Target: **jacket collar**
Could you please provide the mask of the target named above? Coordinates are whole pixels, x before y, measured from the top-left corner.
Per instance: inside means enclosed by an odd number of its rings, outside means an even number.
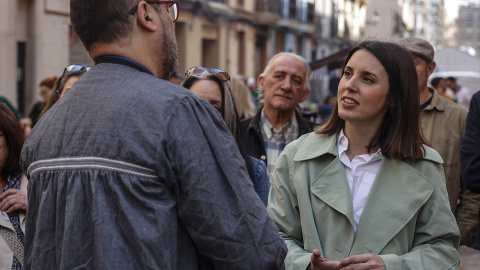
[[[299,132],[299,136],[307,133],[311,132],[311,128],[310,126],[296,110],[295,114],[298,125]],[[260,127],[261,114],[263,110],[263,107],[258,110],[256,114],[253,118],[248,127],[248,130],[252,129],[255,130],[259,129]]]
[[[295,161],[303,161],[311,159],[327,154],[338,156],[338,149],[336,144],[338,135],[330,136],[325,135],[321,134],[311,133],[302,141],[293,159]],[[436,150],[424,145],[425,155],[424,159],[432,161],[438,163],[443,163],[443,160]]]
[[[328,153],[338,157],[338,150],[336,144],[338,135],[330,136],[313,133],[311,133],[303,140],[300,146],[293,159],[295,161],[302,161],[312,159]],[[311,147],[314,145],[316,147]]]
[[[433,110],[435,109],[439,111],[444,111],[445,109],[445,105],[437,91],[429,87],[428,89],[431,94],[432,92],[433,97],[432,98],[431,105],[424,109],[425,110]]]

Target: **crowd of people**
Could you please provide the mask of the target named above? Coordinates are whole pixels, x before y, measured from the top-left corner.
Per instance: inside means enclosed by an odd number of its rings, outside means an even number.
[[[310,94],[310,65],[302,56],[289,52],[281,52],[273,56],[255,81],[231,78],[228,72],[215,67],[193,67],[183,72],[177,72],[178,51],[172,26],[178,18],[178,1],[119,1],[71,0],[71,23],[95,63],[93,67],[73,64],[66,67],[60,77],[50,76],[39,84],[42,101],[36,103],[28,117],[24,117],[10,104],[0,104],[0,269],[371,269],[460,269],[459,245],[480,249],[480,132],[480,94],[468,95],[454,78],[433,78],[429,86],[428,81],[435,68],[434,49],[427,41],[411,37],[389,42],[372,40],[360,42],[350,50],[344,62],[336,96],[326,97],[320,123],[306,117],[298,107]],[[447,87],[456,94],[448,97]]]

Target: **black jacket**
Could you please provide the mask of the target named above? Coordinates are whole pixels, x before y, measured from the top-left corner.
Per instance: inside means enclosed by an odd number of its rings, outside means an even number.
[[[479,126],[480,116],[480,92],[478,92],[472,97],[469,111],[466,122],[465,132],[462,138],[460,150],[460,160],[462,168],[462,179],[467,189],[471,190],[473,192],[480,193],[480,130]],[[476,241],[473,248],[480,250],[480,210],[479,213],[479,221]]]
[[[264,161],[268,165],[267,158],[264,143],[262,136],[260,124],[261,115],[263,108],[260,108],[256,114],[253,118],[246,119],[241,121],[242,141],[249,155]],[[299,137],[307,133],[312,132],[314,127],[316,124],[312,122],[306,120],[302,118],[300,114],[296,111],[296,115],[299,131]]]

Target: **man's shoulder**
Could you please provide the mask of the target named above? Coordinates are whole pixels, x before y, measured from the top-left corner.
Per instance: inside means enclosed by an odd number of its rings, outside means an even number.
[[[243,132],[246,133],[247,133],[249,128],[252,127],[257,127],[259,126],[261,110],[263,109],[259,109],[256,114],[252,117],[247,119],[244,119],[240,121],[240,126]]]
[[[110,91],[114,91],[118,94],[122,94],[118,98],[131,98],[144,100],[148,105],[148,102],[158,102],[162,100],[170,101],[170,97],[175,99],[192,96],[191,92],[180,86],[171,83],[165,80],[160,79],[150,74],[136,70],[126,66],[108,63],[103,63],[96,66],[89,72],[82,76],[85,82],[83,84],[85,88],[91,87],[97,89],[107,89]],[[105,78],[110,78],[107,80],[103,79]]]
[[[474,103],[480,104],[480,91],[478,91],[472,95],[472,99],[471,102]]]
[[[443,108],[444,115],[450,118],[452,117],[456,118],[461,117],[466,117],[467,113],[467,112],[463,107],[456,103],[444,97],[440,96],[438,96],[438,102]]]

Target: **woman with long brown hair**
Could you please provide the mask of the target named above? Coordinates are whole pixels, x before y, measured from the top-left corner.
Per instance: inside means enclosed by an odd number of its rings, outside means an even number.
[[[27,181],[25,177],[22,177],[22,171],[19,163],[19,159],[24,140],[23,132],[18,121],[12,111],[4,104],[0,102],[0,269],[23,269],[23,246],[26,217],[26,213],[28,204],[27,195]]]
[[[457,269],[459,262],[459,232],[448,202],[441,157],[422,137],[419,125],[419,105],[417,79],[414,63],[408,51],[394,43],[375,41],[364,41],[351,49],[347,56],[338,88],[337,104],[332,115],[325,125],[289,144],[277,161],[269,198],[268,209],[288,247],[288,252],[285,262],[288,269]]]

